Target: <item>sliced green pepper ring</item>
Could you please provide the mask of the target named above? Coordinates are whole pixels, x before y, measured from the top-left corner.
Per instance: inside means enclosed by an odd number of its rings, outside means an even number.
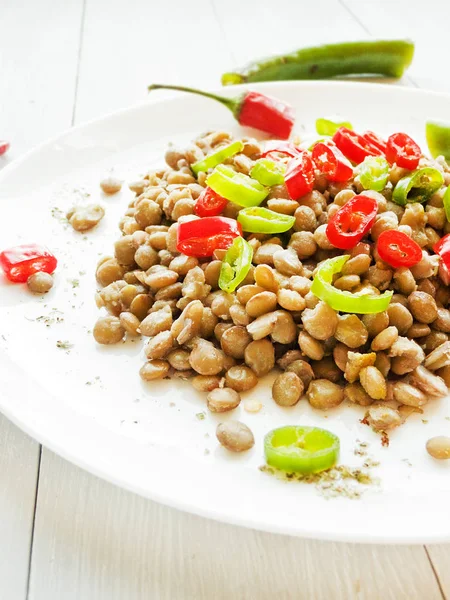
[[[325,302],[335,310],[343,312],[359,314],[373,314],[381,312],[387,309],[394,291],[387,291],[379,295],[360,295],[354,294],[348,291],[343,291],[338,289],[332,285],[333,276],[341,272],[344,265],[350,257],[349,255],[343,255],[331,259],[325,260],[318,269],[315,274],[311,288],[311,292],[317,297]]]
[[[228,249],[222,262],[218,283],[220,288],[228,293],[233,292],[237,287],[246,277],[250,269],[253,256],[253,250],[249,243],[241,237],[236,237],[231,245]]]
[[[352,123],[344,121],[342,122],[338,122],[331,119],[321,118],[316,119],[316,130],[319,135],[333,136],[340,127],[345,127],[348,129],[353,130]]]
[[[447,221],[450,222],[450,185],[446,190],[443,197],[443,204]]]
[[[244,207],[257,206],[266,198],[269,193],[269,189],[260,184],[258,181],[244,174],[237,172],[225,165],[218,165],[215,169],[208,177],[206,181],[207,185],[213,189],[219,195],[234,203]]]
[[[444,181],[442,173],[436,169],[431,167],[426,167],[412,172],[411,174],[399,180],[393,191],[392,200],[400,205],[416,202],[422,203],[426,201],[443,185]]]
[[[390,166],[386,159],[380,156],[367,156],[364,160],[357,168],[359,180],[364,189],[368,190],[381,191],[385,188],[389,176]]]
[[[265,158],[263,158],[256,161],[250,172],[250,176],[257,180],[260,184],[267,186],[280,185],[284,183],[284,173],[287,167],[281,162],[276,163],[275,161]]]
[[[285,426],[271,431],[265,436],[264,447],[266,462],[271,466],[284,471],[306,474],[317,473],[329,469],[335,465],[339,456],[340,444],[339,439],[335,434],[320,428],[304,426]]]
[[[278,213],[263,207],[251,207],[240,210],[238,214],[237,220],[242,226],[243,231],[255,233],[282,233],[287,231],[292,228],[295,222],[295,217]]]
[[[443,155],[446,160],[450,160],[450,123],[447,122],[431,121],[426,122],[426,139],[432,157],[435,158],[440,155]]]
[[[242,151],[245,145],[239,140],[238,140],[226,146],[207,156],[202,160],[192,164],[191,168],[195,175],[201,172],[214,168],[225,161],[227,159]]]

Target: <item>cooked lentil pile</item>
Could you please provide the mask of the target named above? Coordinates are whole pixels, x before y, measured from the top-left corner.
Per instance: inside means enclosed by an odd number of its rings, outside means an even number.
[[[207,394],[207,407],[214,412],[230,411],[240,405],[241,393],[256,387],[259,378],[276,368],[278,372],[272,390],[274,402],[287,408],[295,405],[304,394],[313,408],[324,410],[336,407],[346,400],[366,408],[366,419],[376,430],[387,431],[401,424],[411,412],[420,411],[426,403],[446,394],[450,379],[450,321],[448,276],[433,248],[450,229],[442,200],[450,179],[450,169],[443,159],[431,160],[421,156],[418,168],[431,167],[441,173],[443,184],[422,204],[411,192],[403,205],[393,201],[393,190],[411,171],[391,164],[382,190],[364,189],[357,166],[346,182],[333,182],[316,168],[310,192],[293,199],[285,184],[273,185],[260,205],[283,217],[293,216],[291,229],[278,234],[243,232],[242,236],[252,251],[251,266],[234,291],[226,292],[218,286],[226,249],[218,248],[209,256],[191,256],[178,252],[177,230],[180,225],[201,218],[196,215],[196,203],[212,171],[197,171],[191,167],[234,141],[228,132],[214,131],[202,135],[183,151],[170,146],[165,157],[167,166],[149,173],[141,180],[130,185],[135,194],[120,222],[121,237],[114,244],[114,255],[101,258],[96,273],[99,289],[96,299],[99,308],[106,309],[107,315],[99,317],[92,333],[99,344],[119,343],[125,336],[146,336],[146,361],[139,373],[145,382],[173,376],[191,380],[194,388]],[[328,224],[349,201],[363,197],[375,202],[376,214],[369,230],[348,250],[336,248],[328,237]],[[366,314],[337,310],[311,291],[314,278],[327,260],[344,255],[348,256],[340,271],[331,274],[332,293],[354,298],[379,297],[391,290],[393,294],[383,310]],[[400,232],[420,246],[416,265],[396,268],[381,258],[378,241],[383,232]],[[220,162],[232,172],[249,175],[262,153],[262,142],[243,138],[240,151]],[[221,215],[235,220],[243,206],[225,201]],[[278,154],[279,164],[285,167],[288,161]]]

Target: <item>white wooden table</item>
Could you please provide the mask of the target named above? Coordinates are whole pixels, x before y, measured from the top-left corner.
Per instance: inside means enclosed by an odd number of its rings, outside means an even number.
[[[4,600],[31,600],[240,599],[436,599],[450,597],[450,546],[380,547],[307,541],[250,531],[183,514],[127,493],[78,469],[42,447],[0,416],[0,598]],[[350,39],[409,36],[417,43],[414,65],[400,84],[450,92],[447,64],[450,4],[442,0],[427,0],[425,5],[408,0],[190,0],[0,0],[0,136],[13,142],[8,158],[0,160],[0,167],[60,130],[145,99],[147,83],[164,82],[217,87],[221,72],[250,59],[311,44]]]

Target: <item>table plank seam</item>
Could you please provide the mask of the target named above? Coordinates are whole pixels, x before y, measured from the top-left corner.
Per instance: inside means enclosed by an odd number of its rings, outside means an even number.
[[[447,597],[445,593],[436,568],[430,555],[428,549],[426,545],[424,545],[424,549],[434,575],[440,591],[443,600],[447,600]]]
[[[73,127],[75,123],[76,118],[76,114],[78,95],[80,72],[83,44],[84,30],[86,18],[86,10],[87,0],[83,0],[82,5],[82,9],[80,23],[80,29],[78,41],[78,46],[77,63],[75,79],[75,86],[73,102],[71,122],[71,126]]]
[[[38,499],[39,487],[40,475],[42,452],[42,446],[40,443],[39,447],[38,464],[35,495],[34,500],[30,542],[28,564],[27,582],[26,589],[26,600],[29,600],[30,587],[31,579],[31,570],[33,555],[33,551],[35,531],[36,516],[37,512]]]

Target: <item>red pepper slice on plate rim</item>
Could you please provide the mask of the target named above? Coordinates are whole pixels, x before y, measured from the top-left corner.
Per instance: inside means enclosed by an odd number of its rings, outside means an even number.
[[[335,145],[329,146],[325,143],[319,142],[314,147],[312,151],[312,159],[317,169],[326,176],[329,181],[338,182],[344,182],[349,180],[353,175],[353,167],[349,161]]]
[[[375,199],[362,194],[353,198],[340,208],[330,220],[327,225],[326,234],[331,244],[340,249],[348,249],[352,248],[370,231],[376,216],[378,209],[378,204]]]
[[[228,201],[209,187],[206,187],[198,197],[195,206],[195,213],[200,217],[216,216],[222,213],[228,202]]]
[[[284,177],[287,190],[291,199],[296,200],[305,195],[313,190],[315,180],[314,167],[311,156],[306,152],[302,152],[299,156],[291,159],[288,164]]]
[[[212,256],[215,250],[220,249],[228,249],[233,242],[234,238],[242,235],[242,229],[239,223],[234,219],[223,217],[206,217],[184,222],[178,224],[177,233],[177,250],[187,256],[206,257]]]
[[[395,268],[415,266],[422,258],[422,249],[417,243],[403,232],[395,230],[386,230],[381,233],[377,241],[377,248],[378,254],[383,261]]]
[[[24,244],[4,250],[0,254],[0,266],[9,280],[14,283],[25,283],[32,274],[39,272],[45,272],[50,274],[55,271],[57,264],[57,260],[53,254],[44,246],[37,244]]]
[[[411,137],[404,133],[394,133],[388,138],[386,152],[386,158],[390,164],[396,163],[399,167],[411,170],[415,170],[418,166],[420,158],[422,154],[420,147],[418,145]]]

